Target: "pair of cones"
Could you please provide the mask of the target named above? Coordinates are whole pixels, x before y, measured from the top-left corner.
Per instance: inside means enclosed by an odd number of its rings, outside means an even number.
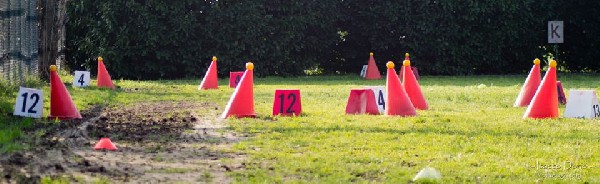
[[[416,115],[416,109],[424,110],[428,110],[428,105],[422,93],[419,85],[410,66],[410,60],[405,60],[403,63],[403,83],[400,82],[400,78],[398,77],[394,68],[394,63],[390,61],[386,64],[387,68],[386,92],[387,106],[384,113],[387,115],[414,116]]]
[[[558,99],[557,82],[556,69],[557,63],[555,60],[551,60],[549,64],[549,68],[544,77],[540,83],[540,60],[535,58],[534,64],[520,92],[514,105],[516,107],[520,107],[527,106],[527,109],[523,118],[556,118],[559,116],[558,111]]]
[[[57,118],[62,120],[73,119],[78,119],[82,118],[74,103],[70,94],[67,90],[64,84],[57,73],[57,67],[54,65],[50,65],[50,86],[51,84],[50,93],[50,114],[49,118],[53,119]],[[98,56],[98,68],[97,87],[104,87],[112,89],[116,89],[114,85],[103,62],[103,58]]]

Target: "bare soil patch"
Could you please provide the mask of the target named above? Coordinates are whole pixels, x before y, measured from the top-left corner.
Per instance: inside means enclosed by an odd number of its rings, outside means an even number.
[[[175,182],[192,183],[227,183],[231,181],[226,172],[244,168],[244,156],[230,151],[232,144],[245,137],[228,130],[224,123],[216,119],[218,108],[212,103],[170,102],[138,103],[131,106],[110,108],[98,107],[82,112],[85,119],[62,122],[50,128],[41,138],[34,141],[32,150],[0,156],[0,183],[38,183],[43,176],[67,178],[71,182],[85,183],[105,180],[116,183],[171,183]],[[91,149],[101,137],[109,137],[118,146],[118,151],[98,151]]]

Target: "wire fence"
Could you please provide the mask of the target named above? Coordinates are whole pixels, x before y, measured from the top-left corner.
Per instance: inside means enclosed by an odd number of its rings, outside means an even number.
[[[39,46],[38,29],[36,15],[36,0],[0,0],[0,80],[4,80],[14,84],[23,83],[27,76],[36,76],[38,73],[38,51]]]

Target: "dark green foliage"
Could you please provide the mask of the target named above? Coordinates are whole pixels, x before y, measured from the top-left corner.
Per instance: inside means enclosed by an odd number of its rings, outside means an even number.
[[[387,60],[402,62],[405,52],[410,52],[413,65],[417,66],[422,74],[487,74],[524,73],[530,68],[532,59],[554,52],[552,45],[547,44],[547,20],[565,20],[566,43],[559,45],[559,63],[569,71],[600,71],[600,64],[594,61],[600,54],[595,47],[600,43],[599,2],[592,0],[572,1],[490,1],[484,2],[473,0],[462,1],[446,0],[425,1],[419,0],[393,1],[361,0],[326,1],[311,0],[299,1],[277,0],[235,0],[203,1],[181,0],[175,1],[153,0],[80,0],[68,2],[69,18],[67,42],[69,66],[73,69],[83,68],[95,70],[96,66],[95,56],[102,55],[114,78],[154,79],[161,78],[202,77],[213,55],[219,56],[219,76],[227,76],[230,71],[242,71],[247,60],[255,62],[257,76],[272,75],[291,76],[303,74],[304,70],[319,67],[326,73],[357,73],[368,58],[368,53],[373,51],[381,71]]]

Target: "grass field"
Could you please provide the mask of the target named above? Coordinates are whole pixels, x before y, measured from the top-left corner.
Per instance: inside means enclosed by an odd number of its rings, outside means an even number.
[[[280,78],[255,78],[254,94],[257,119],[228,119],[228,123],[234,131],[253,136],[235,145],[231,151],[245,153],[249,157],[243,170],[231,173],[236,182],[309,182],[332,183],[367,182],[405,183],[410,181],[418,171],[427,166],[435,168],[443,174],[442,183],[470,182],[493,183],[530,183],[542,181],[569,183],[600,183],[600,138],[600,120],[562,118],[543,120],[522,119],[525,109],[511,107],[526,76],[497,76],[439,77],[425,76],[419,81],[431,110],[419,111],[416,117],[392,117],[381,115],[345,115],[344,111],[350,89],[376,85],[385,85],[385,80],[366,81],[354,76],[320,76],[314,77]],[[139,81],[115,80],[116,84],[123,88],[115,91],[94,88],[78,89],[69,88],[76,104],[81,110],[100,104],[111,106],[127,105],[143,101],[187,101],[214,102],[224,108],[233,90],[228,87],[225,79],[219,81],[219,90],[197,91],[199,80],[158,81]],[[1,128],[0,144],[4,144],[2,151],[19,150],[17,139],[26,139],[19,133],[7,137],[7,127],[15,127],[11,132],[20,132],[16,129],[36,125],[15,125],[7,122],[32,122],[31,120],[11,117],[4,115],[12,111],[16,91],[6,90],[0,100],[2,113],[0,120],[5,121]],[[275,89],[297,89],[301,91],[303,113],[301,117],[271,117]],[[600,76],[558,74],[567,94],[569,89],[600,89]],[[49,107],[47,84],[44,88],[46,115]],[[206,113],[205,116],[217,118],[220,114]],[[70,83],[73,79],[63,75],[63,81]],[[560,114],[564,113],[564,106],[560,107]]]

